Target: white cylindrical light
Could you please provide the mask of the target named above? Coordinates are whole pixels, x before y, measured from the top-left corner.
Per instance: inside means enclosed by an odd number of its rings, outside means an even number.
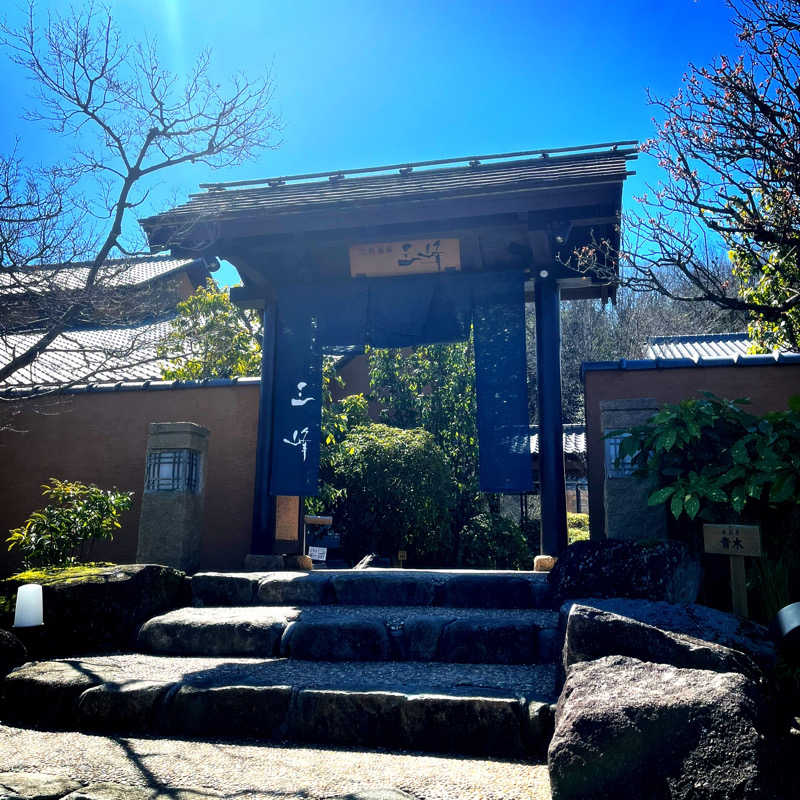
[[[26,584],[18,588],[14,626],[16,628],[39,626],[43,624],[43,605],[42,586],[38,584]]]

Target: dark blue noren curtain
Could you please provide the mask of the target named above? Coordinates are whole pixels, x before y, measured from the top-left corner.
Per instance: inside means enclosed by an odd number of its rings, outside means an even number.
[[[474,323],[481,490],[500,492],[524,492],[533,489],[529,445],[526,375],[523,273],[496,272],[475,274],[450,273],[393,278],[357,279],[282,288],[277,299],[278,314],[271,494],[312,496],[318,493],[317,484],[321,413],[321,352],[339,352],[346,346],[398,347],[465,340]]]
[[[369,282],[368,322],[367,343],[377,348],[393,348],[463,340],[468,336],[471,312],[470,278],[454,272],[434,275],[424,274],[395,278],[374,279]]]
[[[524,277],[519,272],[480,273],[473,278],[473,313],[479,452],[479,483],[482,491],[509,493],[529,492],[533,490],[527,391],[527,371],[525,345]]]
[[[317,324],[314,305],[304,293],[294,288],[283,292],[278,296],[277,336],[276,343],[272,462],[270,492],[274,495],[316,495],[318,491],[317,481],[319,461],[322,389],[322,358],[317,336]]]

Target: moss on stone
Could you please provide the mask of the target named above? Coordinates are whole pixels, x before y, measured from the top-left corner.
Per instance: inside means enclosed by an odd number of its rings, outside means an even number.
[[[73,582],[88,577],[102,574],[109,567],[116,566],[110,562],[92,562],[66,567],[53,567],[29,569],[11,576],[5,580],[18,584],[31,583],[49,584],[63,582]]]

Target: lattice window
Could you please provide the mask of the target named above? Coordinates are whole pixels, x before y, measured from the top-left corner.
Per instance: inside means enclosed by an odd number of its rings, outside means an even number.
[[[620,478],[631,477],[634,472],[634,467],[631,456],[626,456],[620,460],[619,453],[621,441],[629,435],[629,433],[605,438],[605,465],[606,477],[611,478]]]
[[[148,453],[145,487],[145,492],[179,491],[199,494],[201,485],[201,454],[195,450],[183,449],[179,450],[161,450]]]

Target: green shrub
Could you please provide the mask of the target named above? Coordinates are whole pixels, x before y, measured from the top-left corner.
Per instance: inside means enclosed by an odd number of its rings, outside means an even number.
[[[630,456],[639,476],[652,476],[657,484],[648,501],[650,505],[667,504],[673,519],[671,533],[702,553],[702,522],[760,524],[762,533],[762,559],[747,559],[748,587],[753,593],[755,616],[767,623],[778,608],[800,598],[800,514],[800,395],[790,398],[788,410],[756,416],[745,410],[746,400],[725,400],[705,392],[704,397],[662,407],[648,423],[630,429],[620,445],[620,457]],[[712,604],[720,603],[718,588],[712,586],[704,602]],[[727,585],[727,576],[718,569],[720,583]],[[706,574],[706,585],[710,585],[710,569]]]
[[[510,519],[499,514],[484,512],[473,517],[464,527],[459,534],[459,566],[480,569],[532,569],[534,557],[526,536],[519,524]]]
[[[86,558],[93,542],[98,539],[112,540],[115,529],[121,528],[119,520],[122,512],[132,508],[133,493],[100,489],[96,486],[50,478],[50,484],[42,486],[42,494],[53,502],[34,512],[21,527],[11,530],[7,540],[10,550],[16,547],[22,552],[24,566],[29,567],[71,566]]]
[[[433,565],[445,562],[451,549],[448,521],[451,479],[442,451],[428,432],[420,429],[404,430],[381,424],[369,424],[354,428],[337,444],[331,447],[330,454],[322,468],[324,480],[332,489],[333,512],[337,528],[342,534],[342,546],[346,557],[355,560],[370,552],[396,557],[397,550],[407,550],[409,565]]]

